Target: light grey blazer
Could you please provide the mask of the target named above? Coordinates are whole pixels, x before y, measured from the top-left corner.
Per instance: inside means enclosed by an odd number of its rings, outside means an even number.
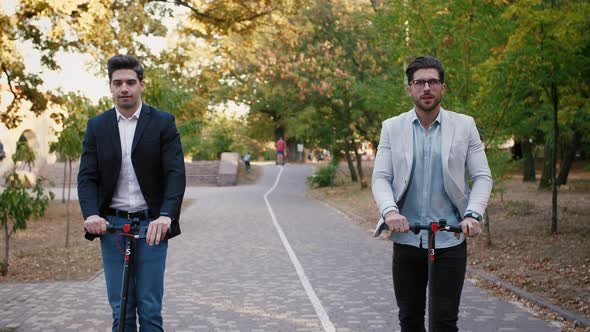
[[[484,215],[493,184],[491,173],[480,137],[473,118],[465,115],[445,110],[441,108],[441,156],[445,190],[451,201],[463,216],[467,209]],[[406,191],[410,180],[413,157],[413,129],[411,113],[413,110],[385,120],[382,125],[381,136],[375,161],[372,179],[372,190],[377,205],[382,216],[376,226],[374,236],[379,236],[383,228],[383,215],[392,210],[399,212],[398,204]],[[470,190],[467,180],[467,174],[471,177],[472,185]]]

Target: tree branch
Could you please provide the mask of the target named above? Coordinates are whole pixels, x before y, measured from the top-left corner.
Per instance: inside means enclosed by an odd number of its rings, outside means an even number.
[[[14,97],[14,100],[18,100],[19,98],[18,94],[15,91],[13,87],[11,76],[4,64],[0,64],[0,66],[7,78],[7,82],[10,91]]]
[[[239,17],[234,20],[229,20],[226,18],[217,17],[205,12],[200,11],[194,7],[186,1],[180,0],[148,0],[148,2],[160,2],[169,4],[173,4],[184,7],[190,10],[197,17],[201,19],[210,20],[220,24],[223,23],[227,23],[231,21],[238,23],[241,22],[254,20],[262,16],[268,15],[274,11],[274,9],[270,9],[257,13],[253,13],[249,16],[245,16]],[[249,10],[251,9],[245,7]]]
[[[208,19],[221,23],[225,21],[223,20],[212,16],[206,13],[200,11],[186,2],[187,1],[177,0],[148,0],[148,2],[161,2],[169,4],[173,4],[187,8],[196,16],[200,18]]]

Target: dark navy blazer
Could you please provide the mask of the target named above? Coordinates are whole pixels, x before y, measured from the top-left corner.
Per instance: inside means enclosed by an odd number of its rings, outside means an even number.
[[[156,218],[162,215],[169,215],[172,219],[170,238],[180,234],[179,217],[186,184],[184,158],[179,134],[175,125],[174,117],[170,114],[156,109],[143,103],[132,144],[131,159],[142,194],[149,207],[151,217]],[[78,196],[84,219],[92,215],[106,216],[109,212],[109,208],[116,186],[121,167],[122,156],[119,132],[115,109],[113,108],[90,119],[87,124],[78,176]]]

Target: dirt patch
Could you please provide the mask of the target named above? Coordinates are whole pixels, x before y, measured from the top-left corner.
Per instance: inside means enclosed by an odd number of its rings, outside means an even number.
[[[488,209],[491,235],[486,232],[476,239],[469,239],[469,264],[509,282],[515,286],[537,295],[555,304],[586,317],[590,319],[590,172],[578,167],[570,177],[569,184],[560,188],[558,196],[558,234],[551,234],[551,191],[538,191],[536,183],[523,183],[521,177],[515,176],[505,182],[505,191],[492,197]],[[312,189],[307,193],[310,197],[323,200],[335,206],[350,216],[352,221],[364,227],[369,231],[373,230],[379,217],[370,189],[361,190],[360,185],[340,179],[341,185],[331,188]],[[496,295],[512,301],[517,297],[502,287],[482,280],[480,284]],[[590,328],[582,328],[571,322],[565,322],[562,331],[590,331]],[[563,320],[560,316],[546,310],[538,310],[545,318],[553,320]],[[491,236],[492,244],[488,246],[488,240]],[[532,307],[534,304],[522,301]],[[370,168],[365,174],[371,174]]]
[[[27,222],[27,229],[16,232],[10,239],[9,268],[7,276],[0,276],[0,282],[62,281],[87,280],[93,276],[102,269],[102,258],[100,248],[100,240],[89,241],[85,239],[82,225],[83,220],[78,201],[71,201],[71,220],[69,246],[65,248],[66,223],[65,218],[65,204],[58,199],[50,202],[47,214],[42,218]],[[4,236],[0,232],[0,254],[4,252]],[[183,208],[190,206],[192,200],[183,200]]]
[[[69,246],[65,248],[66,223],[65,218],[65,204],[59,200],[55,200],[50,203],[46,216],[36,220],[30,220],[27,224],[27,229],[16,232],[10,239],[9,270],[7,276],[0,276],[0,282],[16,282],[62,280],[82,280],[87,279],[97,273],[102,267],[99,241],[89,241],[83,238],[82,217],[81,212],[77,201],[71,201],[71,220]],[[4,237],[0,234],[0,252],[4,253]]]
[[[260,178],[262,174],[262,168],[258,165],[251,164],[250,173],[246,172],[245,166],[243,162],[239,162],[239,170],[237,184],[240,185],[244,185],[253,184],[257,182]]]

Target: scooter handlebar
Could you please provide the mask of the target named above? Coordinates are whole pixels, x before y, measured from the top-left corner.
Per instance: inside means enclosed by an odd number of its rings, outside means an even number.
[[[142,239],[146,238],[148,226],[141,226],[138,224],[126,224],[118,226],[109,224],[107,226],[107,233],[124,233],[133,235],[136,238]],[[168,232],[171,230],[169,228]],[[167,232],[166,236],[169,234]]]
[[[119,226],[108,224],[106,229],[107,233],[111,233],[126,232],[124,229],[124,226]]]
[[[123,233],[130,234],[137,238],[142,239],[146,238],[147,232],[147,226],[140,226],[128,224],[118,226],[116,225],[107,224],[106,233]],[[95,234],[91,234],[86,231],[85,237],[91,241],[100,236],[101,235]],[[171,229],[169,228],[163,240],[167,239],[171,233]]]
[[[417,234],[422,230],[430,230],[431,228],[430,224],[426,225],[416,223],[411,225],[410,226],[410,231],[411,231],[416,234]]]
[[[426,224],[427,225],[417,223],[410,225],[410,229],[413,233],[417,234],[422,230],[427,230],[440,231],[444,231],[458,233],[462,233],[463,231],[461,227],[460,226],[456,226],[446,225],[446,222],[432,222],[434,223]]]

